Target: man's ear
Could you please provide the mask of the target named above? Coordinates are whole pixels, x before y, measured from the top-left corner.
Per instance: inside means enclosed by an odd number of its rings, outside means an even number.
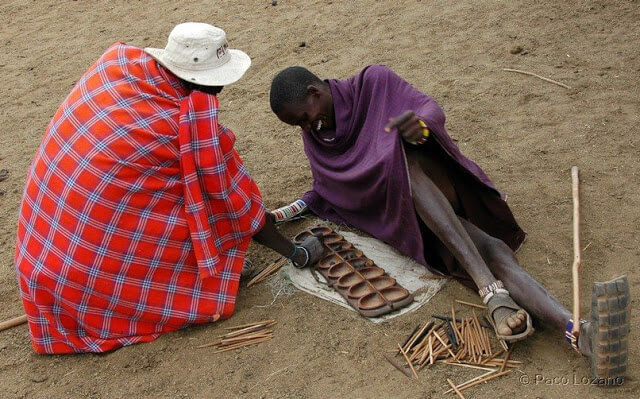
[[[319,88],[312,84],[311,84],[307,86],[307,95],[310,96],[317,96],[321,93],[320,92]]]

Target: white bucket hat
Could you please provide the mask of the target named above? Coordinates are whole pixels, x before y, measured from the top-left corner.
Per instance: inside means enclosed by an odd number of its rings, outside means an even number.
[[[251,59],[247,54],[239,50],[229,48],[224,30],[205,23],[188,22],[177,25],[171,32],[165,49],[151,48],[143,49],[161,64],[177,76],[186,81],[205,86],[223,86],[228,85],[240,79],[251,64]]]

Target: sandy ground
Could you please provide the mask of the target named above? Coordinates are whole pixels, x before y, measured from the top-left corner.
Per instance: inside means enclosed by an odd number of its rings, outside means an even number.
[[[232,46],[250,53],[254,63],[244,79],[223,91],[221,120],[238,134],[237,146],[271,209],[286,204],[310,188],[310,174],[296,129],[281,124],[269,110],[268,93],[271,77],[284,66],[305,65],[324,77],[348,77],[370,63],[384,63],[439,101],[448,115],[448,129],[466,155],[480,163],[502,191],[507,193],[514,213],[530,237],[518,256],[523,265],[565,303],[570,305],[572,248],[570,166],[578,165],[582,172],[583,309],[588,310],[591,282],[628,273],[634,297],[640,297],[639,209],[640,12],[639,1],[472,1],[462,2],[406,0],[384,1],[293,0],[211,1],[99,1],[3,0],[0,6],[0,135],[0,169],[8,169],[9,177],[0,184],[0,320],[23,314],[13,266],[17,212],[27,169],[52,114],[87,67],[114,41],[163,47],[170,29],[177,23],[192,20],[210,22],[226,29]],[[431,314],[446,312],[454,298],[475,300],[475,294],[457,283],[449,283],[425,309],[376,326],[355,314],[300,292],[275,297],[277,287],[262,284],[240,290],[235,317],[223,323],[199,326],[163,336],[155,342],[126,348],[107,355],[39,356],[31,351],[26,325],[0,333],[0,398],[90,397],[351,398],[389,397],[408,398],[442,396],[448,377],[459,383],[479,373],[441,365],[421,372],[419,381],[410,381],[384,361],[383,352],[392,348]],[[640,347],[631,335],[629,376],[624,386],[604,389],[583,384],[589,364],[570,350],[561,333],[538,325],[536,335],[516,347],[512,358],[525,362],[518,372],[464,392],[468,397],[581,398],[638,396],[640,376],[635,363]],[[221,354],[195,346],[212,341],[224,327],[268,318],[277,320],[274,339],[255,347]],[[254,244],[249,256],[258,270],[276,257],[273,253]],[[567,84],[570,90],[529,76],[506,72],[502,68],[515,68],[533,72]],[[282,231],[291,236],[314,220],[283,226]]]

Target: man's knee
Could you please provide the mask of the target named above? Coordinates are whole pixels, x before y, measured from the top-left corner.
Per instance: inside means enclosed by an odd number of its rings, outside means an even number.
[[[487,237],[482,244],[482,248],[478,248],[480,252],[485,255],[485,259],[489,262],[493,264],[500,265],[504,265],[506,259],[511,259],[515,256],[512,250],[506,243],[501,240],[497,238],[491,237]]]

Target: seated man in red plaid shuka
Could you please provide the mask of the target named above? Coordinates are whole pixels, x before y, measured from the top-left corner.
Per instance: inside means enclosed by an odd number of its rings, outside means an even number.
[[[19,219],[15,261],[34,350],[39,353],[102,352],[157,338],[161,333],[230,317],[234,311],[240,276],[251,237],[286,256],[299,266],[318,260],[323,247],[316,237],[297,247],[276,231],[271,215],[267,217],[259,190],[234,149],[235,136],[218,121],[218,94],[223,87],[238,80],[251,64],[248,55],[228,47],[224,31],[207,24],[188,23],[175,26],[165,49],[142,49],[118,43],[110,47],[79,81],[51,120],[27,178]]]

